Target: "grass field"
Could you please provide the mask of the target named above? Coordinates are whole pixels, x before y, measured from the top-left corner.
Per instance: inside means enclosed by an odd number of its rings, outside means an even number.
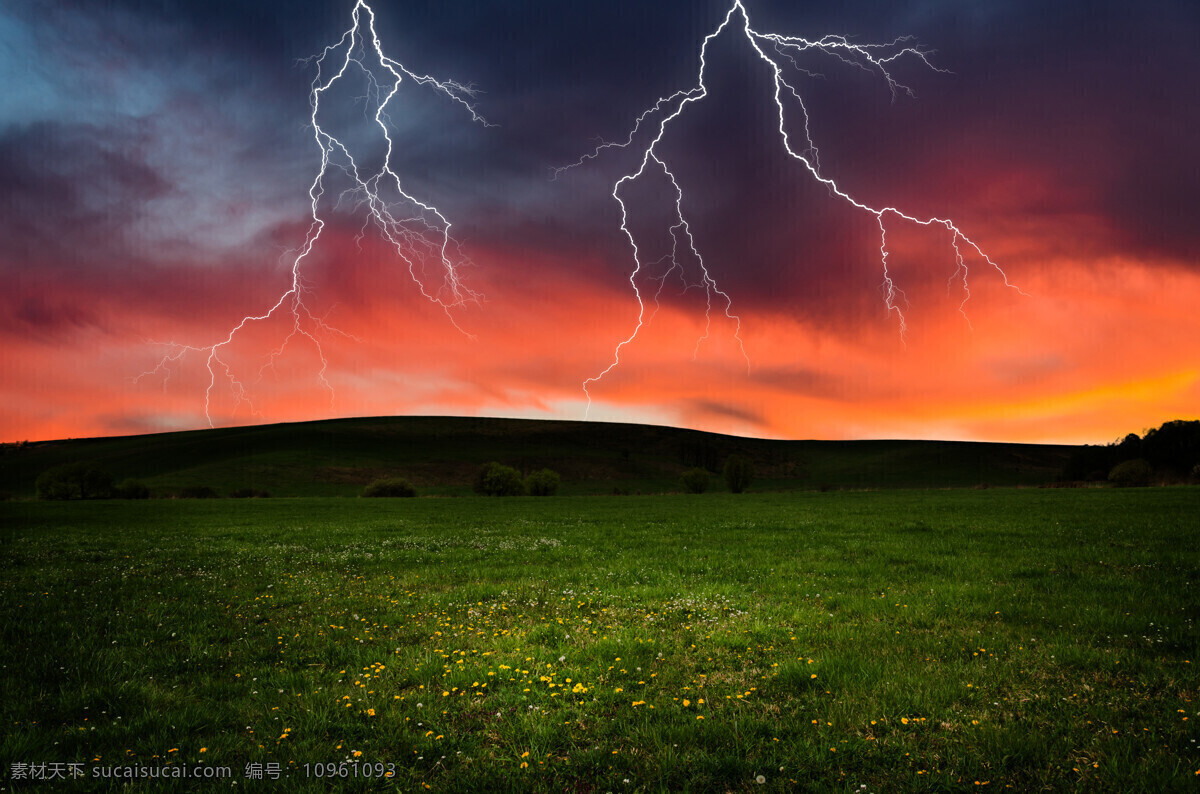
[[[279,763],[291,789],[327,790],[313,763],[357,763],[344,788],[455,791],[937,791],[973,789],[1112,791],[1196,790],[1200,783],[1200,596],[1200,488],[908,491],[536,499],[302,499],[0,504],[0,657],[3,787],[15,762],[230,766],[239,788],[281,789],[245,780],[246,763]],[[157,788],[144,780],[121,790]],[[390,770],[388,781],[362,777]]]

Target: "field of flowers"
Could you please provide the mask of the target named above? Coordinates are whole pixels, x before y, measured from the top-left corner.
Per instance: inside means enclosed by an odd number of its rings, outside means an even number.
[[[1200,784],[1200,629],[1200,488],[1165,489],[924,491],[526,499],[299,499],[0,504],[0,789],[21,790],[25,764],[226,766],[234,776],[190,786],[293,790],[357,789],[461,791],[960,790],[964,788],[1151,791],[1189,789]],[[140,779],[122,790],[155,790],[159,782]]]

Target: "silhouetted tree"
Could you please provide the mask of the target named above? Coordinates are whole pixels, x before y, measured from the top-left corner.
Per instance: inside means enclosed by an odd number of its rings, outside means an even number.
[[[1200,463],[1200,420],[1194,421],[1174,420],[1147,432],[1141,443],[1141,455],[1156,467],[1167,469],[1178,475],[1187,475],[1193,466]]]
[[[378,479],[367,485],[361,496],[370,498],[381,497],[411,498],[417,495],[415,487],[406,479],[399,477]]]
[[[1069,480],[1102,480],[1118,463],[1144,458],[1152,467],[1176,477],[1186,477],[1193,466],[1200,462],[1200,420],[1173,420],[1146,432],[1144,438],[1132,433],[1117,441],[1104,446],[1086,445],[1073,450],[1063,471],[1063,478]]]
[[[556,472],[549,469],[542,469],[525,477],[525,488],[530,496],[551,496],[555,494],[561,482],[561,476]]]
[[[1113,468],[1108,477],[1109,481],[1120,487],[1139,487],[1149,485],[1153,475],[1153,468],[1147,460],[1140,458],[1120,463]]]
[[[494,496],[519,496],[525,494],[525,483],[519,471],[515,468],[503,465],[498,462],[491,462],[480,469],[474,485],[474,490],[481,495]]]
[[[744,456],[735,454],[728,457],[725,462],[723,469],[723,476],[731,492],[736,493],[742,493],[752,481],[754,473],[752,462]]]
[[[122,481],[113,491],[113,498],[134,500],[149,499],[151,494],[150,489],[142,482],[130,478]]]
[[[272,494],[268,491],[246,487],[248,488],[240,488],[235,490],[230,493],[230,498],[270,498]]]
[[[69,463],[59,465],[46,470],[37,478],[35,486],[38,499],[47,500],[105,499],[112,497],[113,483],[112,475],[84,463]]]
[[[681,478],[681,483],[688,492],[697,494],[705,492],[709,487],[711,478],[709,472],[701,468],[693,468],[684,473]]]
[[[179,498],[192,499],[208,499],[219,498],[219,494],[211,486],[186,486],[179,491]]]

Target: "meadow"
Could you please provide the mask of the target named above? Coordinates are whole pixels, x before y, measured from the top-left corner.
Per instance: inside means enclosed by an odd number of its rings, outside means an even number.
[[[80,503],[0,502],[0,720],[0,786],[20,790],[13,763],[231,767],[233,779],[176,784],[179,789],[328,790],[335,774],[342,789],[422,791],[955,791],[979,788],[1070,791],[1194,791],[1200,782],[1200,631],[1200,489],[1022,489],[526,498],[179,500]],[[157,790],[157,783],[81,780],[58,787]],[[285,782],[247,780],[247,765],[277,764]]]

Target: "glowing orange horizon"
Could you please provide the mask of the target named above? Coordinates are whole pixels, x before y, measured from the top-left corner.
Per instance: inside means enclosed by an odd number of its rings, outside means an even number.
[[[1134,261],[1082,262],[1062,259],[1025,273],[1022,286],[1032,297],[1010,296],[980,278],[965,319],[949,304],[914,315],[906,345],[883,309],[857,324],[819,323],[774,311],[742,309],[742,335],[752,363],[748,372],[727,323],[714,322],[709,339],[691,359],[704,315],[664,303],[617,369],[592,388],[591,419],[672,425],[756,437],[845,439],[920,438],[1047,443],[1100,443],[1174,419],[1200,419],[1200,363],[1193,340],[1200,339],[1200,277],[1183,269],[1147,268]],[[237,425],[379,415],[454,415],[582,419],[586,403],[580,384],[608,364],[616,341],[626,336],[637,307],[618,284],[605,294],[544,261],[526,257],[524,278],[504,278],[504,252],[495,253],[495,267],[473,274],[488,303],[460,310],[459,321],[477,340],[456,333],[441,313],[407,289],[402,276],[386,277],[367,261],[329,297],[331,324],[362,339],[330,341],[326,346],[335,399],[318,387],[315,355],[300,342],[254,388],[258,417],[219,386],[214,403],[216,425]],[[183,326],[158,312],[141,315],[108,307],[120,326],[76,332],[72,346],[53,348],[38,339],[9,340],[0,366],[6,409],[0,422],[0,437],[8,441],[115,435],[206,427],[202,402],[208,375],[202,360],[192,359],[168,380],[132,381],[154,356],[145,338],[204,338],[217,311]],[[246,340],[247,361],[261,361],[267,331]],[[1065,282],[1075,285],[1069,301],[1058,287]],[[357,281],[388,287],[366,291]]]

